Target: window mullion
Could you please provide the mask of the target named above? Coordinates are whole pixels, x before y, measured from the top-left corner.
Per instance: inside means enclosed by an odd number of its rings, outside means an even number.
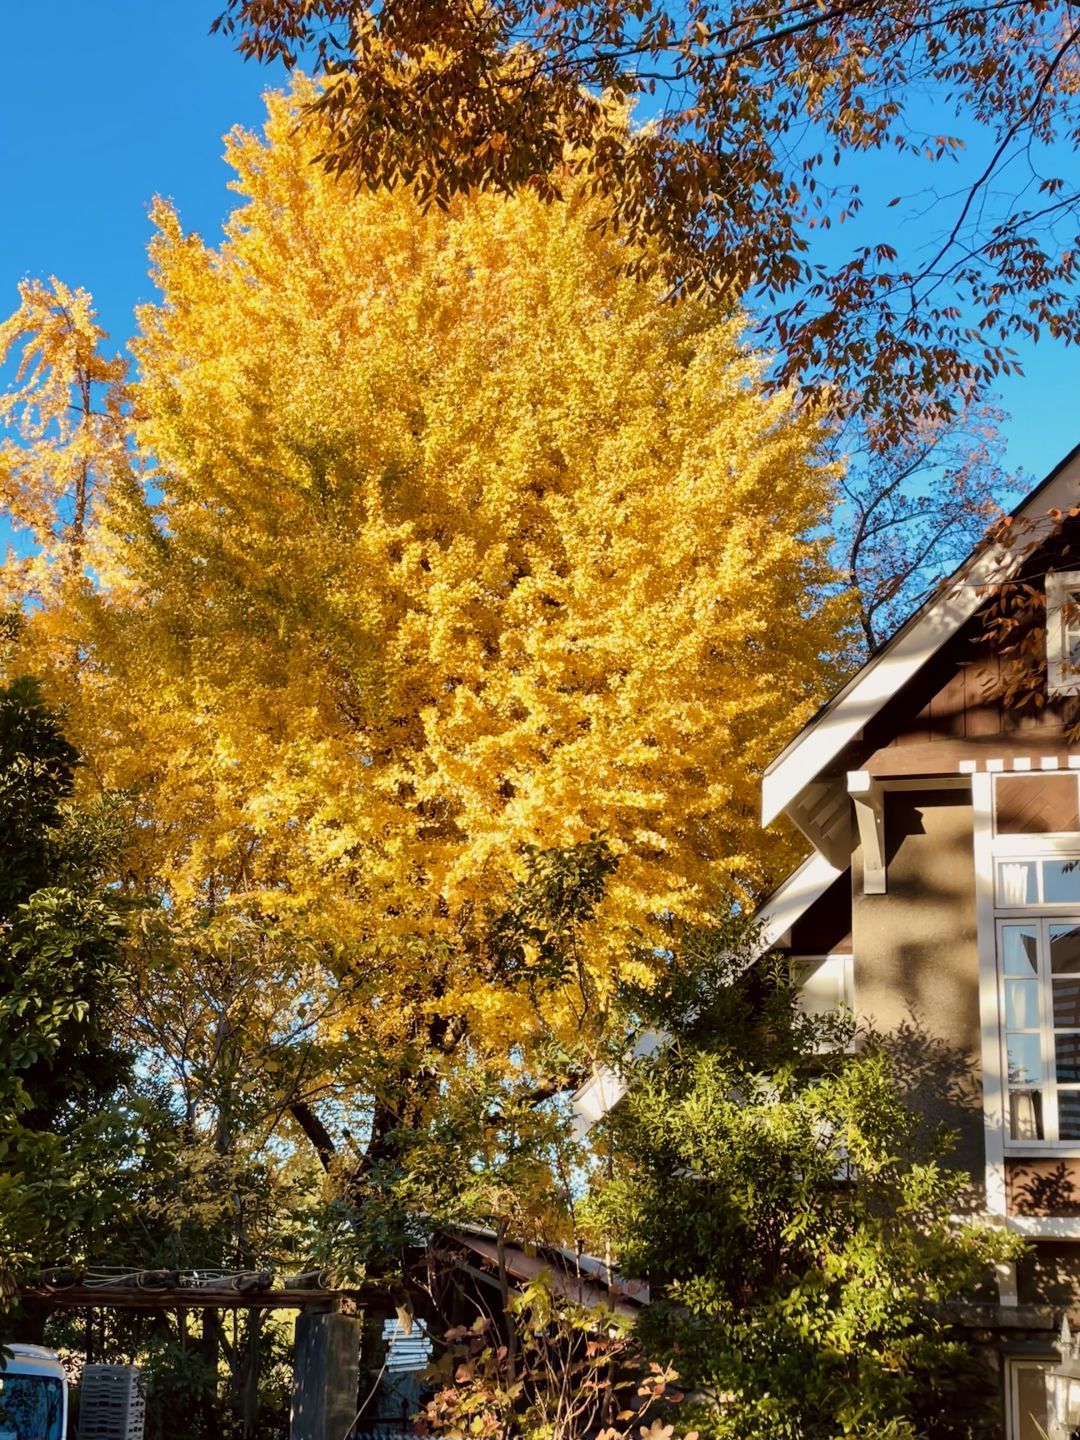
[[[1044,1087],[1044,1124],[1046,1140],[1056,1142],[1059,1138],[1059,1121],[1054,1030],[1053,981],[1050,960],[1050,927],[1053,922],[1050,918],[1040,918],[1038,926],[1041,1020],[1041,1044]]]

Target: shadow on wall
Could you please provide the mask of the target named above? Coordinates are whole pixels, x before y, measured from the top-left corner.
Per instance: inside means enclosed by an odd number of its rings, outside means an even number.
[[[979,1017],[974,868],[970,795],[965,791],[910,792],[886,795],[888,893],[868,896],[861,893],[861,866],[853,876],[853,946],[856,957],[856,996],[860,1011],[885,1035],[907,1026],[920,1034],[935,1034],[977,1061],[981,1044]]]
[[[1055,1331],[1063,1310],[1075,1311],[1080,1297],[1080,1249],[1075,1243],[1043,1241],[1019,1262],[1019,1285],[1022,1302],[1049,1305],[1054,1311]]]
[[[886,1032],[866,1031],[867,1040],[877,1045],[887,1057],[902,1097],[918,1118],[912,1145],[917,1154],[938,1153],[946,1141],[952,1141],[952,1148],[942,1156],[943,1162],[966,1172],[971,1178],[970,1193],[965,1198],[974,1210],[982,1207],[984,1159],[980,1073],[971,1056],[931,1030],[913,1010],[903,1022]]]
[[[1080,1164],[1073,1159],[1008,1161],[1007,1176],[1009,1210],[1019,1214],[1039,1216],[1080,1216]]]

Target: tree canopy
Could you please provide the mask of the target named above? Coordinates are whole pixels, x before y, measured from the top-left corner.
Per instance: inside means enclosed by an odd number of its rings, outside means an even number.
[[[207,916],[223,932],[253,919],[275,938],[263,951],[294,968],[267,993],[312,996],[311,968],[327,967],[347,1005],[355,1065],[402,1052],[430,1027],[522,1045],[536,1032],[576,1037],[598,1019],[622,968],[649,966],[648,925],[667,911],[704,921],[765,888],[797,851],[791,839],[761,835],[755,822],[757,771],[828,687],[846,602],[830,599],[824,533],[836,472],[818,456],[819,431],[788,393],[762,395],[762,360],[743,343],[743,317],[708,296],[663,308],[655,284],[624,273],[625,246],[596,222],[605,211],[583,186],[556,210],[530,197],[474,196],[426,213],[407,191],[363,196],[310,162],[319,142],[295,126],[297,100],[272,98],[266,139],[236,131],[228,144],[242,200],[215,251],[159,204],[152,257],[163,300],[142,310],[131,389],[105,393],[103,413],[130,416],[138,473],[102,464],[99,503],[80,535],[82,570],[63,570],[72,537],[42,532],[36,574],[52,565],[70,579],[25,614],[14,653],[37,666],[68,705],[73,736],[99,783],[137,797],[131,870],[148,889],[169,894],[172,920]],[[493,939],[534,854],[573,852],[599,836],[617,859],[617,876],[578,937],[574,964],[550,977],[525,928],[510,947]],[[20,327],[39,335],[43,294],[28,289]],[[547,985],[542,1021],[529,986]]]
[[[265,136],[235,131],[228,142],[240,203],[215,247],[158,203],[151,257],[162,298],[140,312],[133,374],[107,359],[89,296],[59,284],[26,284],[0,342],[16,373],[1,408],[0,492],[34,547],[3,570],[5,672],[41,674],[43,687],[8,692],[45,763],[20,739],[0,788],[24,823],[0,875],[1,959],[18,1012],[7,1031],[13,1130],[39,1111],[50,1123],[46,1158],[77,1147],[105,1092],[124,1100],[127,1159],[110,1170],[135,1195],[139,1223],[111,1241],[111,1255],[189,1267],[329,1264],[336,1275],[379,1272],[389,1287],[424,1221],[472,1218],[568,1238],[583,1173],[557,1102],[595,1056],[616,1060],[650,1008],[690,1037],[700,1005],[679,1012],[669,985],[677,964],[728,955],[735,922],[799,854],[798,838],[756,824],[759,769],[834,684],[851,634],[852,604],[827,560],[838,475],[813,412],[789,389],[770,388],[735,301],[703,289],[665,307],[660,246],[613,228],[611,199],[581,175],[560,173],[561,205],[531,194],[458,193],[427,209],[407,186],[362,194],[315,160],[334,134],[296,125],[317,90],[270,98]],[[862,1101],[800,1073],[769,1160],[773,1196],[847,1266],[831,1159],[811,1154],[826,1099]],[[218,1359],[229,1356],[238,1424],[250,1430],[263,1336],[255,1321],[231,1338],[205,1316],[196,1366],[184,1318],[153,1338],[168,1393],[198,1395],[197,1434],[219,1433]],[[106,892],[101,849],[82,854],[76,897],[92,924],[84,937],[45,879],[69,874],[55,838],[73,782],[76,746],[82,801],[104,796],[117,824]],[[701,1099],[733,1134],[740,1123],[730,1089],[764,1072],[725,1062],[653,1074],[650,1095],[687,1120]],[[630,1257],[661,1229],[664,1197],[649,1133],[622,1133],[632,1232],[608,1225]],[[954,1192],[931,1175],[920,1197],[888,1168],[885,1131],[903,1126],[883,1083],[880,1126],[858,1157],[932,1221]],[[945,1254],[938,1293],[990,1252],[934,1234]],[[736,1266],[770,1222],[759,1213],[719,1234]],[[113,906],[130,893],[149,896],[122,949]],[[874,1273],[873,1302],[917,1247],[896,1245]],[[744,992],[729,986],[731,1034],[748,1039]],[[80,1210],[64,1205],[57,1237],[71,1249]],[[694,1206],[689,1174],[674,1212],[681,1225]],[[743,1176],[761,1159],[753,1147],[737,1152]],[[122,1025],[105,1004],[123,986]]]
[[[686,1419],[717,1440],[827,1440],[837,1436],[893,1437],[897,1440],[965,1435],[982,1386],[952,1304],[987,1285],[993,1262],[1016,1257],[1023,1245],[980,1221],[970,1179],[949,1160],[955,1137],[913,1109],[911,1085],[925,1084],[935,1065],[911,1052],[903,1090],[888,1056],[897,1039],[855,1031],[851,1015],[806,1016],[799,1006],[796,979],[780,964],[747,965],[749,935],[729,932],[674,946],[670,974],[650,993],[627,996],[641,1020],[664,1025],[671,1038],[654,1053],[626,1065],[627,1096],[606,1121],[611,1149],[607,1172],[598,1166],[583,1212],[593,1240],[602,1234],[618,1256],[622,1274],[649,1276],[651,1301],[637,1321],[637,1335],[655,1361],[675,1366],[689,1399]]]
[[[891,441],[930,405],[940,414],[958,394],[981,390],[1015,364],[1011,344],[1017,337],[1076,336],[1078,327],[1076,220],[1080,193],[1061,163],[1080,137],[1075,19],[1065,5],[1018,0],[996,5],[848,0],[841,4],[635,0],[513,0],[355,4],[350,0],[229,0],[215,26],[235,35],[244,55],[319,70],[328,82],[314,104],[322,163],[362,186],[413,184],[422,200],[439,203],[474,188],[555,196],[580,179],[611,202],[603,223],[658,246],[633,252],[632,265],[662,274],[672,292],[749,297],[768,344],[779,346],[779,374],[876,416]],[[898,167],[896,205],[907,188],[929,212],[916,253],[902,254],[894,210],[882,209],[870,234],[859,225],[848,253],[819,259],[810,243],[815,233],[861,215],[866,158]],[[633,101],[644,123],[628,130],[622,117]]]
[[[123,1208],[131,1187],[122,1167],[133,1163],[131,1115],[124,1112],[121,1094],[134,1058],[121,1040],[121,1020],[129,977],[122,951],[124,917],[104,881],[120,840],[114,811],[106,804],[80,812],[70,806],[77,757],[35,682],[23,676],[0,689],[0,1300],[8,1302],[10,1289],[28,1265],[82,1256]]]

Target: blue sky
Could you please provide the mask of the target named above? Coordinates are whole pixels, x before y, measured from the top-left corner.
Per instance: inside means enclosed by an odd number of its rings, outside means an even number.
[[[13,310],[21,277],[54,275],[92,291],[106,329],[121,344],[133,330],[132,307],[154,295],[147,276],[148,204],[156,193],[174,198],[188,227],[213,238],[230,207],[229,173],[222,161],[222,137],[233,124],[258,125],[262,117],[261,91],[275,77],[235,56],[227,40],[207,34],[219,6],[212,0],[58,0],[46,13],[24,2],[4,7],[5,74],[0,93],[0,213],[0,310]]]
[[[0,313],[15,307],[15,286],[22,276],[55,274],[94,293],[103,323],[119,345],[131,334],[133,306],[154,296],[147,274],[148,203],[156,192],[175,200],[186,227],[215,238],[232,202],[220,139],[232,124],[259,125],[262,88],[281,78],[238,59],[225,39],[207,34],[218,0],[109,0],[90,6],[83,0],[55,0],[46,17],[28,3],[8,4],[3,22],[7,61],[0,96]],[[1001,384],[1002,403],[1012,416],[1007,432],[1010,462],[1038,478],[1080,439],[1080,352],[1047,341],[1022,353],[1026,375]],[[891,228],[902,222],[903,206],[881,214]],[[878,199],[891,188],[885,160]]]

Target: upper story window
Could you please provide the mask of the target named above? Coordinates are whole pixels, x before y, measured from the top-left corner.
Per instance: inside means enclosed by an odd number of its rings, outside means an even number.
[[[1010,1138],[1015,1142],[1080,1142],[1080,916],[1055,921],[1041,919],[1028,924],[999,923],[998,939],[1005,1038]]]
[[[1080,1145],[1080,774],[1075,770],[996,776],[994,788],[994,885],[1000,1009],[1009,1142],[1015,1146]]]
[[[1051,695],[1073,694],[1080,693],[1080,571],[1049,572],[1046,581],[1047,656],[1048,690]]]

